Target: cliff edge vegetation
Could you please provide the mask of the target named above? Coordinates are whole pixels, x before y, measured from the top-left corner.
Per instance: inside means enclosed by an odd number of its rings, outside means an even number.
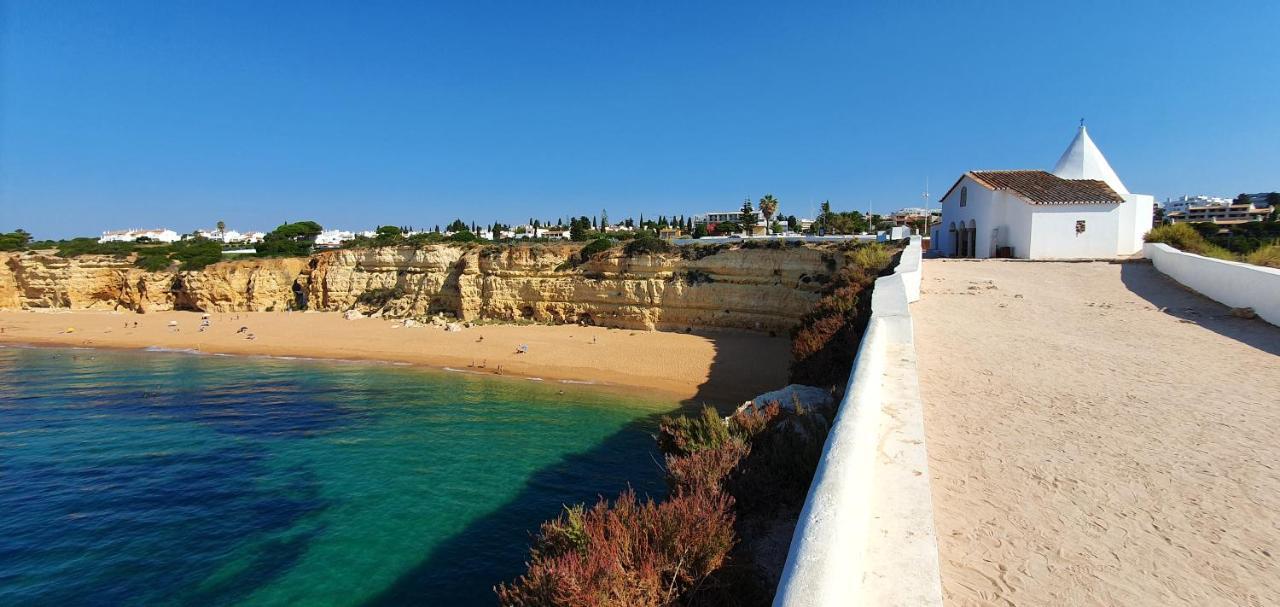
[[[708,406],[696,414],[663,418],[657,440],[663,455],[670,494],[660,500],[625,491],[612,501],[602,499],[593,506],[569,505],[559,517],[542,525],[531,548],[527,572],[512,581],[494,587],[501,605],[512,607],[621,606],[764,606],[772,600],[794,528],[821,455],[839,398],[814,404],[753,401],[725,418]],[[835,389],[846,380],[869,315],[870,291],[876,278],[893,266],[895,249],[872,244],[841,248],[815,304],[793,331],[792,379]]]

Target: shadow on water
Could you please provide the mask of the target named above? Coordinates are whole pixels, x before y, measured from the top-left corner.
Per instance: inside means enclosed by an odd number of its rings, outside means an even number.
[[[412,604],[443,605],[497,605],[493,587],[500,582],[509,582],[524,571],[532,535],[543,522],[558,515],[565,504],[593,503],[602,496],[611,499],[630,484],[640,496],[664,497],[666,490],[654,437],[660,414],[654,414],[632,422],[588,451],[572,454],[534,473],[512,500],[469,524],[466,528],[435,547],[426,557],[378,596],[365,603],[374,606]],[[702,334],[713,342],[715,353],[708,377],[694,396],[679,403],[686,411],[705,404],[716,404],[722,411],[732,404],[746,399],[785,380],[786,348],[776,343],[760,349],[760,337],[729,333]],[[635,458],[644,458],[643,465],[652,466],[653,472],[642,482],[627,475],[636,470]],[[755,369],[755,373],[744,375],[742,371]],[[744,386],[742,377],[753,378]]]
[[[1280,328],[1272,325],[1261,319],[1245,319],[1232,316],[1228,307],[1191,290],[1155,269],[1151,263],[1124,263],[1121,268],[1121,280],[1128,289],[1169,315],[1183,322],[1191,323],[1273,355],[1280,355]]]

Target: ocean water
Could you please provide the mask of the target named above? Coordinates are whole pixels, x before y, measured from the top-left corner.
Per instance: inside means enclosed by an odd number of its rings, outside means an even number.
[[[653,441],[657,415],[677,409],[676,404],[584,387],[378,365],[96,350],[0,348],[0,605],[493,605],[492,585],[522,573],[531,531],[565,505],[615,494],[629,483],[643,494],[660,495],[664,491]]]

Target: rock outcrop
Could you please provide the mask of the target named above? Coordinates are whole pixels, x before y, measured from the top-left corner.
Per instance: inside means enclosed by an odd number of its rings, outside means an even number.
[[[146,311],[172,309],[173,295],[171,291],[174,275],[170,272],[148,272],[134,266],[129,259],[103,255],[92,255],[64,258],[52,254],[20,253],[0,256],[0,306],[7,308],[56,308]]]
[[[694,247],[669,253],[627,255],[620,246],[580,262],[579,243],[518,245],[441,245],[326,251],[308,258],[239,260],[213,264],[201,270],[148,272],[134,267],[129,259],[106,256],[63,258],[44,253],[0,254],[0,308],[120,309],[140,312],[181,309],[221,312],[282,310],[302,306],[315,310],[377,312],[389,317],[410,317],[442,313],[462,319],[596,324],[621,328],[682,330],[715,327],[784,332],[810,310],[822,287],[844,262],[844,255],[830,246],[742,247]]]

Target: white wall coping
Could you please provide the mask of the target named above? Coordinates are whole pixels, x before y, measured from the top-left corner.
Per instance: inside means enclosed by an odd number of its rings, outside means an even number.
[[[774,602],[775,607],[802,607],[862,605],[942,605],[941,585],[920,400],[909,303],[920,298],[921,240],[917,235],[903,252],[893,275],[877,279],[872,295],[872,314],[858,351],[851,376],[796,528]]]
[[[1178,250],[1163,243],[1145,243],[1143,250],[1144,256],[1151,260],[1156,269],[1192,290],[1232,308],[1252,308],[1257,315],[1271,324],[1280,326],[1280,269],[1210,258]]]

